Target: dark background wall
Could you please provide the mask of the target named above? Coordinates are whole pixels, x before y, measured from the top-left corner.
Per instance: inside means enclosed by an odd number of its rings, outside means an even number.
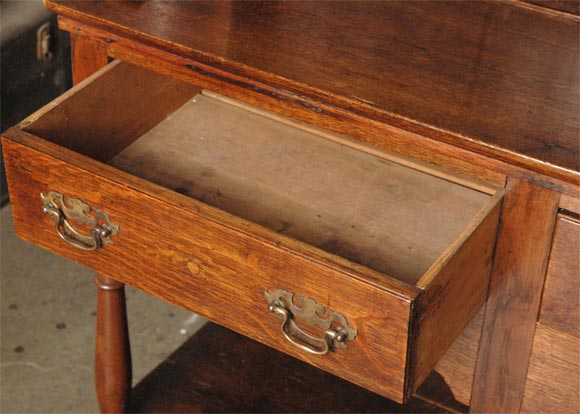
[[[41,0],[25,1],[3,1],[0,4],[1,27],[0,86],[1,99],[0,104],[0,130],[3,131],[21,120],[68,89],[71,85],[70,66],[70,51],[68,35],[58,30],[56,17],[44,9]],[[37,35],[39,28],[49,23],[48,54],[41,57],[37,56],[37,44],[47,37]],[[0,191],[2,205],[8,200],[8,196],[3,161],[0,161],[1,175]]]

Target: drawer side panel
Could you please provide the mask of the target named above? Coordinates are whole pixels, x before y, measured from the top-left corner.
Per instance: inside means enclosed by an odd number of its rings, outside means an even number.
[[[483,306],[461,333],[445,354],[441,358],[431,373],[415,393],[428,401],[432,401],[442,406],[453,408],[460,412],[467,412],[470,404],[471,393],[479,345],[484,310],[485,306]]]
[[[436,275],[425,287],[425,293],[419,300],[414,328],[413,351],[411,367],[412,379],[411,391],[415,390],[429,374],[435,365],[461,332],[483,305],[486,299],[496,239],[503,191],[491,199],[487,211],[482,211],[481,222],[475,222],[471,228],[467,229],[467,234],[447,261],[442,264]]]

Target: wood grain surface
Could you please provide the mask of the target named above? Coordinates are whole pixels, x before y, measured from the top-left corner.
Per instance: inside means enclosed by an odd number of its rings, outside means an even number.
[[[242,336],[213,324],[208,324],[136,386],[133,392],[131,412],[146,413],[227,413],[237,412],[262,413],[437,413],[448,411],[440,407],[414,398],[404,405],[400,405],[340,379]]]
[[[580,15],[580,3],[576,0],[518,0],[532,5],[569,14],[577,16]]]
[[[308,247],[283,236],[216,210],[188,197],[167,190],[41,140],[28,139],[26,132],[18,132],[20,144],[8,139],[3,140],[17,234],[21,237],[51,251],[95,269],[105,268],[119,280],[202,315],[225,326],[394,400],[404,400],[411,305],[420,291],[414,287],[372,271]],[[347,347],[323,356],[310,355],[286,342],[280,331],[280,321],[267,310],[264,290],[279,287],[309,298],[345,315],[359,335]],[[39,193],[56,190],[107,212],[120,229],[113,243],[95,253],[83,252],[63,242],[55,232],[52,220],[42,212]],[[15,138],[13,129],[8,135]]]
[[[555,233],[542,300],[539,320],[542,324],[580,338],[580,222],[572,217],[560,214],[557,221]]]
[[[235,84],[242,77],[250,90],[257,82],[269,85],[318,112],[318,103],[324,103],[446,142],[570,181],[578,181],[578,44],[576,40],[579,22],[505,2],[341,2],[233,2],[229,3],[197,2],[83,2],[47,0],[47,7],[58,14],[105,29],[114,43],[115,36],[130,38],[137,49],[144,44],[166,54],[190,59],[190,71],[202,71],[205,64],[212,70],[211,76],[224,77]]]
[[[538,313],[559,199],[559,194],[542,188],[528,181],[509,179],[503,207],[496,251],[485,314],[472,396],[471,411],[480,413],[503,412],[519,412]]]
[[[537,327],[526,383],[521,412],[526,413],[580,413],[580,339],[576,336],[572,336],[539,323]]]
[[[108,59],[106,44],[104,42],[76,33],[70,33],[71,53],[71,59],[73,84],[77,84],[88,77],[96,71],[107,65]]]

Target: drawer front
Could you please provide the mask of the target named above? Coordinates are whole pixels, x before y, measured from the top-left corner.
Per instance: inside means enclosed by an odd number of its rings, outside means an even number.
[[[536,329],[532,353],[528,370],[521,410],[522,413],[578,413],[580,409],[580,338],[567,334],[538,323]]]
[[[578,256],[580,249],[580,222],[573,218],[564,214],[558,214],[552,247],[550,255],[539,318],[536,328],[533,347],[529,365],[521,411],[526,413],[551,412],[578,412],[580,408],[580,272]]]
[[[553,245],[549,261],[539,320],[542,324],[580,338],[580,262],[579,258],[580,246],[580,222],[568,216],[560,214],[557,219]]]
[[[4,140],[5,155],[17,234],[26,240],[202,315],[225,326],[394,400],[404,400],[408,356],[409,328],[413,302],[419,289],[403,288],[398,292],[363,279],[355,272],[334,266],[322,259],[315,260],[283,243],[274,243],[259,236],[259,231],[242,221],[234,228],[206,217],[200,207],[186,198],[123,173],[115,174],[113,169],[84,157],[21,133],[20,142]],[[269,312],[264,295],[265,290],[280,288],[316,301],[326,307],[343,314],[358,334],[346,347],[324,355],[311,355],[290,344],[281,334],[281,321]],[[51,190],[76,198],[108,214],[112,223],[119,226],[118,232],[104,248],[89,252],[78,249],[61,240],[50,217],[42,211],[41,193],[47,194]]]

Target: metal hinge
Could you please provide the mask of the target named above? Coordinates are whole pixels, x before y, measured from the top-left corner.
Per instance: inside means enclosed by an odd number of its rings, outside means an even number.
[[[53,55],[51,51],[51,38],[50,29],[51,27],[50,22],[46,22],[46,23],[40,26],[37,31],[37,60],[50,60]]]

